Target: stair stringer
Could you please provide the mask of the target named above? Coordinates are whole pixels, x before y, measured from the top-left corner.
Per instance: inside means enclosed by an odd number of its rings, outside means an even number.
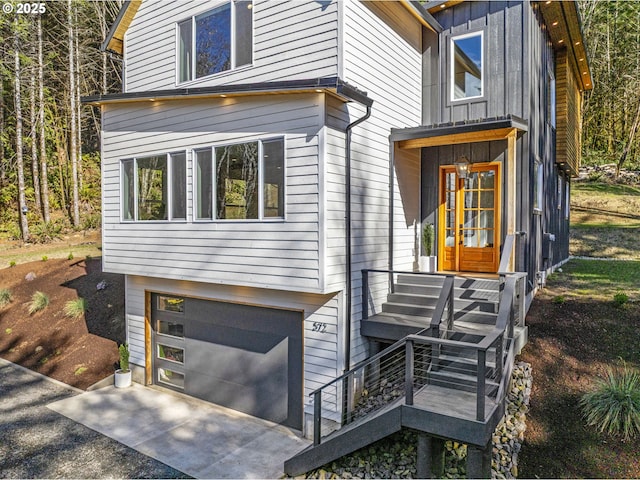
[[[402,429],[402,408],[404,401],[404,396],[386,408],[382,413],[378,412],[355,422],[344,427],[325,438],[320,445],[312,445],[284,462],[284,473],[290,476],[297,476],[317,468],[345,455],[349,454],[361,448],[365,447]]]

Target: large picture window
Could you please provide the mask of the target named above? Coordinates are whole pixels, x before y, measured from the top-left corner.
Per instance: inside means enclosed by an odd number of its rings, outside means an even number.
[[[197,219],[222,219],[226,220],[276,218],[284,218],[284,139],[276,139],[218,146],[208,149],[195,151],[196,193],[196,205]]]
[[[186,154],[182,152],[122,160],[122,217],[124,221],[171,220],[186,220]]]
[[[481,32],[458,36],[451,38],[450,50],[451,54],[450,64],[451,64],[450,84],[452,100],[460,100],[483,96],[484,67],[483,54],[483,36]]]
[[[253,18],[252,12],[253,6],[252,1],[237,0],[221,5],[211,10],[178,23],[178,82],[183,82],[211,75],[244,65],[251,64],[253,60],[252,44]]]

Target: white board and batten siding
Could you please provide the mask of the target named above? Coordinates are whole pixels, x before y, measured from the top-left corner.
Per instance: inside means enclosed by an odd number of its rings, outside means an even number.
[[[191,1],[157,0],[144,0],[125,35],[125,91],[134,92],[223,85],[267,82],[326,77],[335,77],[338,73],[338,2],[328,2],[284,0],[254,0],[253,63],[249,65],[183,83],[177,83],[176,69],[177,61],[177,23],[223,4],[229,0],[195,0]]]
[[[318,293],[325,293],[321,254],[324,240],[320,225],[319,146],[324,120],[323,94],[295,95],[170,101],[151,104],[147,102],[105,106],[103,113],[103,233],[104,269],[109,272],[205,282]],[[194,221],[192,150],[214,145],[285,137],[285,219]],[[189,198],[186,221],[120,221],[121,159],[187,150]]]
[[[309,393],[334,379],[340,373],[337,356],[339,338],[337,320],[342,304],[341,294],[332,294],[320,295],[223,285],[213,285],[199,282],[183,281],[128,275],[126,279],[126,290],[127,340],[130,348],[132,364],[145,367],[145,329],[144,325],[145,291],[164,293],[222,301],[301,311],[304,318],[302,327],[304,340],[303,352],[304,366],[304,403],[308,404],[310,400]],[[321,332],[314,324],[324,325]]]
[[[415,126],[421,123],[422,58],[419,46],[421,42],[421,25],[399,4],[352,1],[341,3],[344,19],[344,53],[342,77],[349,83],[367,92],[374,102],[371,117],[353,130],[352,141],[353,254],[353,280],[352,361],[359,361],[366,356],[366,343],[359,333],[362,308],[361,268],[388,269],[389,215],[389,164],[390,152],[389,141],[390,129]],[[415,237],[414,222],[418,221],[419,197],[419,180],[415,180],[415,190],[408,189],[401,185],[396,174],[394,185],[394,270],[413,270]],[[371,276],[370,291],[370,313],[378,312],[389,291],[386,275],[379,274]],[[414,172],[419,172],[419,158],[407,156],[403,159],[403,167],[412,166]],[[364,110],[359,106],[348,105],[351,121],[362,116]]]

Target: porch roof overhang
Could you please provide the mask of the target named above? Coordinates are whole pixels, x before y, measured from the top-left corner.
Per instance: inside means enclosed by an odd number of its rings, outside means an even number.
[[[399,148],[406,149],[491,141],[507,139],[511,136],[520,134],[527,131],[527,122],[519,117],[509,115],[504,117],[452,123],[430,125],[391,130],[390,140],[397,143]]]
[[[345,82],[337,77],[324,77],[314,79],[244,84],[236,84],[206,87],[185,88],[150,91],[132,92],[87,96],[81,98],[82,103],[94,105],[173,100],[183,100],[203,98],[220,98],[246,96],[287,94],[306,93],[328,93],[345,102],[355,101],[370,108],[374,101],[363,91]]]

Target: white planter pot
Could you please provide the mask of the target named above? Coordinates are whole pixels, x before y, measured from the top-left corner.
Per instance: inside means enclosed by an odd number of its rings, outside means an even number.
[[[131,370],[124,371],[122,370],[116,370],[114,377],[114,384],[116,388],[125,388],[131,386],[132,380],[132,374]]]
[[[420,272],[432,273],[437,271],[437,256],[420,256],[419,261],[419,268]]]

